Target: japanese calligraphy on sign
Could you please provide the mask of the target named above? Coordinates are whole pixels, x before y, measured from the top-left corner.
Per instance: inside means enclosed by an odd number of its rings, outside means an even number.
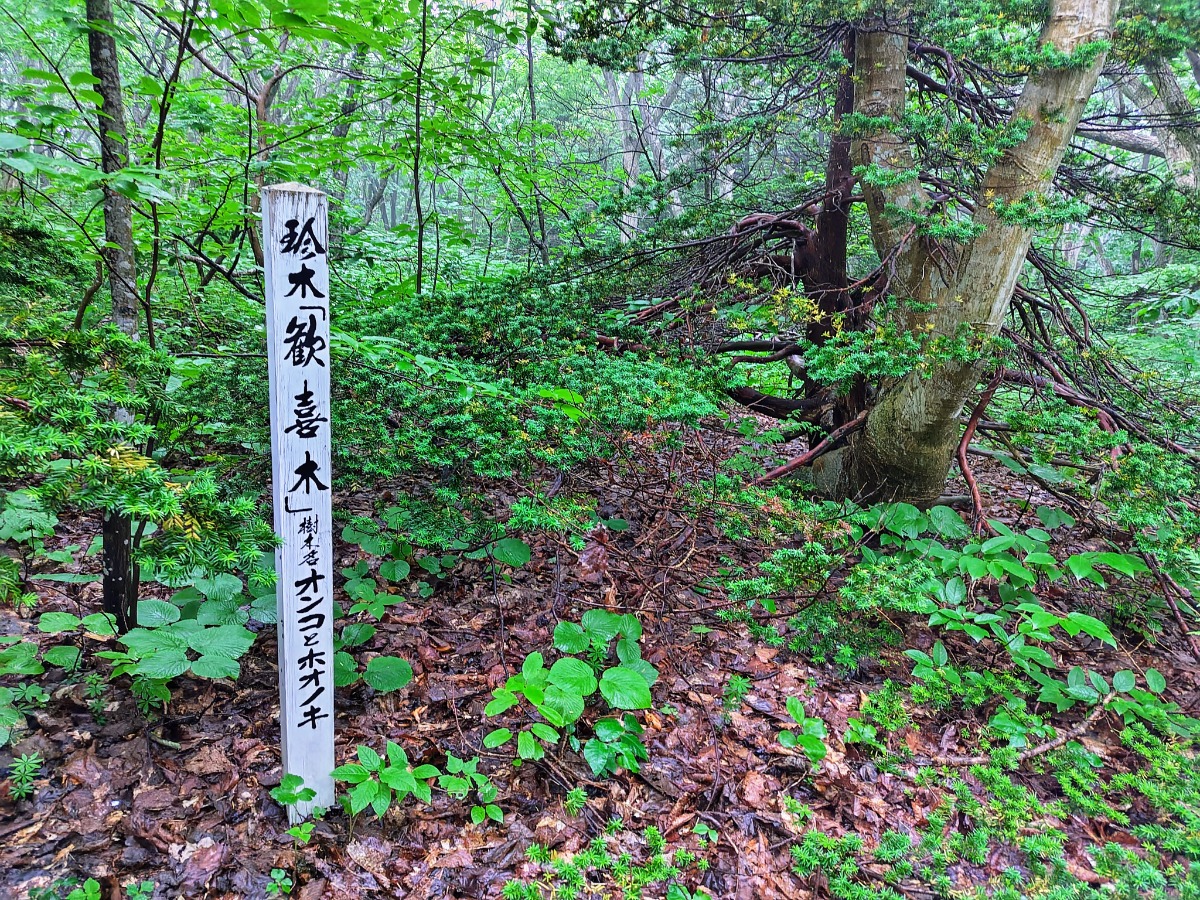
[[[278,639],[283,772],[301,776],[317,797],[290,809],[294,819],[305,817],[314,806],[333,807],[334,731],[332,617],[332,556],[328,279],[326,195],[295,183],[263,189],[263,240],[265,268],[275,528],[282,542],[277,552]]]

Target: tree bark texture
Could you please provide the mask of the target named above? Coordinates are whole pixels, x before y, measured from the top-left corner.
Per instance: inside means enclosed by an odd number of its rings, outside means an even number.
[[[102,170],[106,175],[119,171],[130,162],[113,17],[110,0],[86,0],[90,65],[102,102],[98,117]],[[132,225],[132,205],[129,199],[107,185],[104,189],[104,216],[106,245],[102,253],[108,270],[114,324],[133,339],[138,339],[138,299]],[[110,510],[103,520],[103,609],[115,617],[118,629],[123,632],[136,625],[137,571],[132,559],[132,530],[130,517]],[[126,409],[116,409],[112,415],[118,422],[132,422],[132,415]]]
[[[931,337],[955,337],[965,328],[982,340],[998,333],[1004,321],[1033,236],[1033,228],[1001,217],[1002,206],[1048,192],[1106,58],[1102,50],[1070,65],[1038,68],[1028,77],[1011,118],[1028,126],[1027,136],[998,159],[979,184],[974,221],[982,230],[963,246],[937,245],[918,234],[911,221],[931,208],[932,200],[920,183],[911,149],[897,127],[904,112],[908,47],[907,14],[866,25],[855,43],[856,112],[895,124],[857,138],[850,151],[856,165],[871,165],[884,174],[911,173],[909,180],[865,178],[863,188],[879,258],[895,260],[889,292],[903,299],[934,304],[932,313],[906,315],[907,327],[927,329]],[[959,439],[959,414],[981,377],[980,363],[945,362],[926,372],[915,371],[884,388],[863,429],[843,453],[833,454],[813,469],[819,484],[832,492],[865,500],[931,502],[942,493]],[[1067,56],[1089,43],[1110,40],[1119,0],[1052,0],[1040,41]]]

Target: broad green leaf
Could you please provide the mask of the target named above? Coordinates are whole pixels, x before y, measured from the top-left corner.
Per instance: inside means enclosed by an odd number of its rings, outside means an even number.
[[[36,644],[26,641],[21,641],[0,652],[0,675],[35,675],[44,673],[44,666],[36,659],[38,648]]]
[[[527,684],[531,682],[535,683],[542,678],[542,672],[544,668],[544,659],[541,653],[535,651],[527,656],[522,665],[522,674]]]
[[[358,758],[362,765],[367,769],[371,771],[376,771],[381,767],[382,760],[378,752],[366,745],[358,745],[356,750]]]
[[[350,763],[335,768],[332,773],[332,777],[337,781],[341,781],[356,784],[361,782],[370,777],[370,772],[364,767],[357,763]]]
[[[804,752],[811,762],[818,762],[826,757],[828,751],[824,742],[817,736],[810,734],[801,734],[796,736],[796,743]]]
[[[1008,550],[1016,543],[1016,539],[1012,536],[1006,535],[1000,535],[984,542],[981,548],[981,552],[987,555]]]
[[[1145,673],[1148,690],[1153,693],[1158,694],[1163,692],[1166,687],[1166,678],[1155,668],[1148,668]]]
[[[636,672],[644,678],[648,686],[652,687],[658,681],[658,671],[650,663],[643,659],[636,659],[631,661],[622,663],[622,667]]]
[[[934,665],[938,667],[945,666],[949,660],[948,653],[944,645],[941,641],[936,641],[932,648],[932,656],[931,660]]]
[[[225,656],[212,654],[202,656],[191,663],[191,670],[193,674],[199,677],[211,679],[227,678],[235,680],[240,676],[240,664],[235,660]]]
[[[186,651],[189,647],[188,635],[164,628],[153,631],[143,628],[136,628],[119,637],[119,641],[125,645],[131,653],[137,656],[146,656],[159,650],[172,649],[181,652]]]
[[[379,570],[380,576],[393,583],[402,581],[409,576],[411,569],[410,564],[404,560],[387,560],[380,564]]]
[[[149,678],[160,679],[169,679],[181,675],[189,669],[190,663],[185,653],[179,650],[157,650],[138,662],[135,671],[139,674]]]
[[[585,706],[583,697],[576,691],[572,689],[566,689],[552,684],[546,689],[544,701],[538,708],[546,718],[561,727],[578,720],[583,714]],[[551,710],[558,715],[559,721],[552,721],[552,715],[547,713]]]
[[[622,638],[629,641],[634,642],[638,641],[642,636],[643,632],[643,628],[640,622],[636,616],[627,613],[619,616],[617,624],[617,629]]]
[[[1104,582],[1102,577],[1096,572],[1090,555],[1076,554],[1067,558],[1065,562],[1068,569],[1078,580],[1090,579],[1103,586]]]
[[[206,628],[193,632],[188,639],[188,647],[203,655],[216,655],[236,659],[245,654],[254,642],[255,634],[242,626],[235,623],[211,628]]]
[[[510,537],[499,540],[492,547],[492,555],[497,561],[513,567],[521,567],[530,561],[531,553],[529,546],[519,539]]]
[[[74,631],[81,625],[81,619],[72,614],[64,612],[46,612],[39,617],[38,628],[40,632],[53,634]]]
[[[561,622],[555,628],[553,638],[555,647],[561,651],[568,653],[580,653],[586,651],[590,645],[589,639],[582,626],[569,622]]]
[[[517,745],[520,758],[526,760],[535,760],[540,759],[544,756],[544,752],[540,744],[539,745],[530,731],[521,731],[518,735],[518,740]]]
[[[600,692],[614,708],[632,710],[649,708],[652,704],[652,698],[649,687],[645,679],[640,673],[623,666],[606,669],[600,680]]]
[[[205,626],[217,626],[231,624],[244,625],[249,619],[249,612],[242,608],[237,600],[210,600],[200,603],[196,615],[196,621]]]
[[[1107,566],[1131,578],[1139,573],[1150,571],[1143,560],[1129,554],[1106,552],[1096,553],[1093,561]]]
[[[354,647],[365,643],[371,639],[376,633],[376,628],[368,623],[352,623],[345,627],[341,635],[342,647]]]
[[[72,670],[77,667],[81,654],[80,648],[70,645],[60,645],[48,649],[43,655],[43,662],[62,668]]]
[[[1115,648],[1117,645],[1107,625],[1098,619],[1082,613],[1072,612],[1062,622],[1062,627],[1073,636],[1080,631]]]
[[[1129,670],[1120,670],[1113,675],[1112,685],[1114,690],[1123,693],[1127,693],[1133,689],[1136,685],[1136,678],[1133,672]]]
[[[934,528],[940,536],[953,540],[963,540],[970,537],[971,531],[957,512],[950,507],[939,505],[931,508],[928,513],[929,518]]]
[[[116,634],[116,628],[115,617],[108,613],[96,613],[83,617],[82,622],[84,630],[89,633],[101,636],[110,636]]]
[[[617,635],[620,628],[620,617],[606,610],[592,609],[584,613],[581,619],[581,625],[591,639],[599,639],[607,642]]]
[[[167,625],[178,621],[182,615],[180,609],[172,603],[162,600],[150,599],[141,601],[137,605],[137,624],[144,628],[155,628]]]
[[[277,620],[277,601],[274,593],[256,597],[250,607],[250,613],[256,621],[265,624],[275,624]]]
[[[405,660],[399,657],[379,656],[370,660],[363,673],[363,678],[371,687],[381,692],[390,692],[403,688],[412,680],[413,672],[411,665]]]
[[[590,666],[583,661],[570,657],[566,657],[556,661],[550,669],[549,680],[550,684],[571,690],[583,697],[589,696],[597,690],[598,682]]]
[[[497,689],[493,691],[493,700],[488,703],[484,711],[485,716],[490,717],[500,714],[518,703],[520,699],[512,692],[505,689]]]
[[[790,716],[798,724],[803,724],[806,717],[806,712],[804,704],[796,696],[788,696],[785,702],[785,707]]]
[[[343,651],[337,651],[334,656],[334,681],[335,687],[347,687],[357,682],[361,677],[356,661],[350,654]]]
[[[352,814],[357,814],[361,812],[374,801],[380,790],[380,783],[373,780],[366,780],[356,785],[350,792],[350,806]]]
[[[583,749],[583,755],[593,773],[598,777],[602,777],[609,767],[614,755],[611,749],[603,742],[594,738],[586,742]]]
[[[513,734],[508,728],[501,728],[492,731],[484,737],[483,742],[484,747],[490,749],[494,749],[508,742],[512,738]]]
[[[196,588],[211,600],[222,601],[230,601],[243,591],[243,582],[238,576],[227,573],[219,573],[211,579],[199,579],[195,584]]]

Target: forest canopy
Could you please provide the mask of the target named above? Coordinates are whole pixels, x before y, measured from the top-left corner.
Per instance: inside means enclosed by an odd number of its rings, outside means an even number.
[[[0,765],[0,885],[33,898],[196,896],[631,897],[1200,897],[1197,666],[1200,661],[1200,386],[1200,6],[1196,0],[637,0],[171,0],[13,0],[0,9]],[[282,614],[271,474],[268,188],[295,183],[327,199],[328,373],[332,446],[331,672],[337,686],[337,804],[303,823],[312,795],[280,762],[275,624]]]

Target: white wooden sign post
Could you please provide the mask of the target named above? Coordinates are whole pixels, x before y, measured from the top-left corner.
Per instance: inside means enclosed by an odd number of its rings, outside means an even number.
[[[308,815],[315,806],[330,808],[334,803],[334,709],[330,405],[329,298],[327,202],[325,193],[297,184],[284,184],[264,188],[262,201],[269,373],[274,524],[282,543],[277,552],[278,646],[283,772],[303,777],[304,785],[317,791],[314,800],[289,809],[293,822]]]

